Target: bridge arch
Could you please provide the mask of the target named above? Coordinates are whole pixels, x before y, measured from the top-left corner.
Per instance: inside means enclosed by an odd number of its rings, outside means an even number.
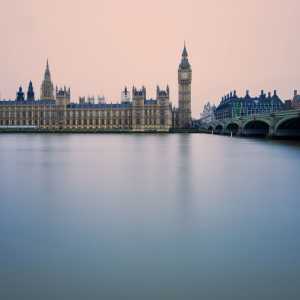
[[[300,137],[300,114],[297,116],[290,116],[283,119],[278,122],[275,127],[275,135],[279,137]]]
[[[221,134],[222,133],[224,128],[222,124],[217,124],[215,127],[215,133],[217,134]]]
[[[240,129],[240,125],[236,122],[229,122],[225,127],[225,131],[228,133],[232,133],[233,135],[237,135]]]
[[[209,126],[208,127],[208,131],[210,132],[214,131],[214,127],[211,125]]]
[[[270,122],[264,119],[251,119],[245,123],[243,127],[242,134],[246,136],[265,136],[265,137],[269,135],[271,125]]]

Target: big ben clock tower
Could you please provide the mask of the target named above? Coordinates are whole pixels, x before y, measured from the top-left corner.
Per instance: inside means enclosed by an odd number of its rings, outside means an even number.
[[[191,66],[188,60],[188,55],[185,44],[183,49],[181,62],[179,66],[178,73],[179,95],[178,101],[179,105],[178,113],[179,125],[180,128],[190,128],[192,119],[191,116],[191,89],[192,75],[192,71]]]

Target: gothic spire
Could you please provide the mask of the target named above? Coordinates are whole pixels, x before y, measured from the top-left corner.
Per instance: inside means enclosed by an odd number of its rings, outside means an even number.
[[[25,100],[24,95],[24,93],[22,89],[22,86],[20,86],[18,91],[17,94],[16,101],[24,101]]]
[[[51,75],[49,66],[49,62],[47,58],[45,73],[44,74],[44,79],[42,83],[41,90],[41,99],[44,100],[53,100],[54,98],[54,87],[51,79]]]
[[[186,48],[186,44],[184,40],[184,48],[182,53],[182,57],[185,58],[189,57],[188,56],[188,53]]]
[[[186,48],[186,44],[184,41],[184,47],[182,53],[182,57],[180,65],[181,70],[182,69],[186,69],[190,68],[190,64],[188,58],[188,53]]]
[[[27,93],[27,101],[33,101],[35,100],[35,96],[32,82],[31,80],[29,83],[29,85]]]
[[[51,81],[51,75],[49,65],[48,58],[47,60],[46,67],[44,79],[48,81]]]

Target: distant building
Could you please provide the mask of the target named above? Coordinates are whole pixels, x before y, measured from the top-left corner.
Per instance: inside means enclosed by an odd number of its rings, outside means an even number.
[[[278,111],[285,109],[284,104],[277,94],[276,89],[272,95],[271,93],[265,94],[263,90],[258,97],[251,97],[248,90],[244,97],[239,97],[235,91],[228,94],[222,98],[220,103],[215,112],[215,118],[218,120],[243,116],[270,113]]]
[[[79,103],[73,103],[71,100],[71,89],[64,87],[55,89],[52,81],[49,64],[47,60],[44,76],[41,86],[40,100],[36,100],[32,82],[30,80],[26,99],[22,87],[19,87],[15,100],[3,101],[0,100],[0,127],[25,127],[30,126],[37,129],[50,130],[69,130],[76,129],[85,130],[89,129],[98,130],[114,130],[114,129],[130,131],[158,131],[167,132],[173,127],[187,128],[191,126],[191,87],[192,73],[191,66],[188,60],[188,55],[186,47],[184,46],[181,62],[178,71],[179,97],[179,108],[173,108],[170,101],[170,91],[168,86],[164,89],[157,86],[155,99],[148,99],[145,86],[140,89],[133,87],[131,94],[126,86],[121,95],[121,103],[106,103],[104,97],[97,97],[98,103],[95,102],[95,97],[79,97]]]
[[[297,90],[294,91],[294,96],[291,102],[291,107],[294,108],[300,108],[300,95],[299,95]]]
[[[210,123],[214,121],[215,117],[215,113],[216,107],[215,105],[211,105],[210,101],[209,103],[208,101],[204,106],[203,112],[200,114],[200,118],[199,121],[200,125],[205,125]]]

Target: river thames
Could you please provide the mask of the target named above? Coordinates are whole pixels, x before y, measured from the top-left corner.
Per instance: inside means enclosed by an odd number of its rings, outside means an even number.
[[[152,135],[135,134],[89,135],[25,135],[1,134],[0,142],[0,299],[44,300],[111,299],[276,299],[300,299],[300,143],[295,142],[239,138],[196,134]]]

